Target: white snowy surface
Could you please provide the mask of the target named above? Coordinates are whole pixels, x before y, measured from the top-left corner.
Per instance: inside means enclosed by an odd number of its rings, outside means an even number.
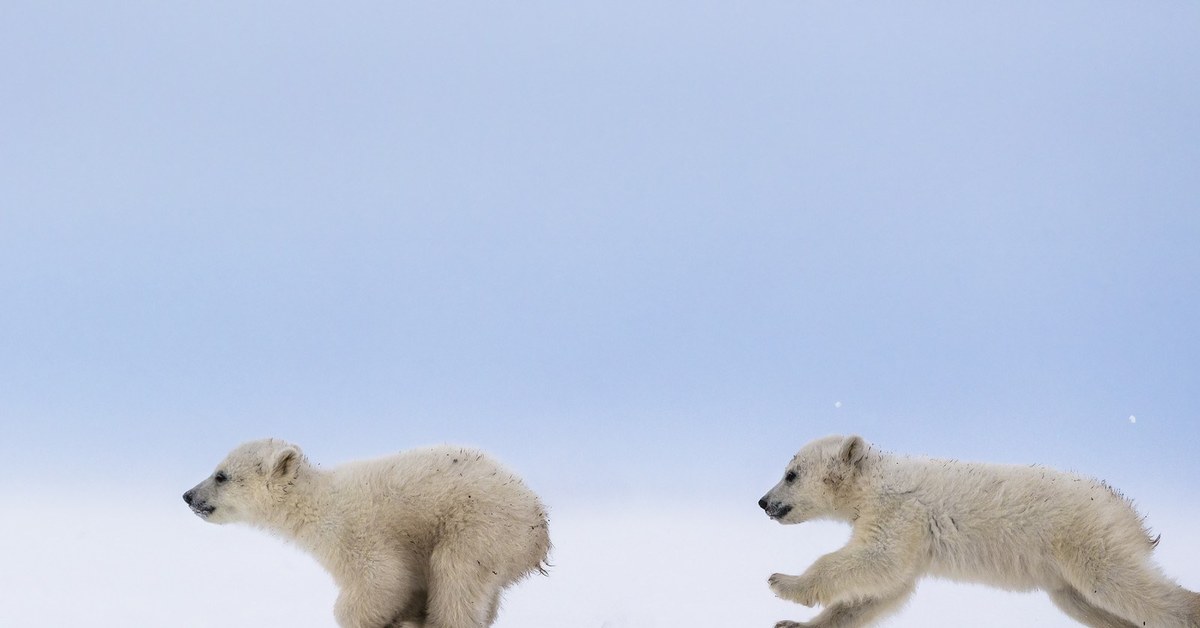
[[[317,564],[299,551],[252,528],[206,524],[193,516],[175,495],[154,502],[117,495],[76,498],[61,495],[8,497],[0,519],[0,576],[0,626],[22,627],[84,625],[91,627],[259,628],[266,626],[333,628],[332,606],[337,590]],[[771,627],[776,620],[809,618],[815,611],[773,598],[765,583],[771,572],[799,573],[816,557],[843,544],[849,528],[823,522],[784,527],[763,518],[749,498],[746,503],[701,505],[664,502],[552,509],[551,530],[555,545],[549,577],[534,576],[509,591],[496,628],[700,628]],[[1040,593],[1016,594],[926,579],[911,603],[886,626],[1074,627]],[[1200,588],[1200,534],[1185,523],[1195,520],[1195,511],[1157,512],[1151,523],[1164,537],[1157,554],[1166,571],[1192,589]]]

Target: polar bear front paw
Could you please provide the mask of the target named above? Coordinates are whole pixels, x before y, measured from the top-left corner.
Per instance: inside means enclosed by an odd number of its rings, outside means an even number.
[[[820,602],[817,598],[809,581],[803,576],[794,576],[776,573],[771,576],[768,581],[771,589],[778,597],[810,607],[816,606]]]

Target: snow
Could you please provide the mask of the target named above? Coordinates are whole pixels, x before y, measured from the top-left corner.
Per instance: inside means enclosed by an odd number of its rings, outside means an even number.
[[[331,610],[337,589],[315,562],[297,550],[248,527],[210,525],[192,516],[177,495],[66,499],[60,494],[48,498],[16,496],[6,501],[0,522],[0,584],[7,600],[0,607],[0,626],[87,625],[96,628],[166,625],[183,628],[255,628],[266,625],[294,628],[335,628]],[[810,618],[815,611],[774,598],[765,582],[772,572],[799,573],[819,555],[839,547],[848,537],[848,527],[827,523],[781,526],[764,518],[750,499],[739,504],[681,504],[662,501],[551,509],[551,530],[555,545],[549,577],[532,576],[509,591],[496,628],[563,628],[772,627],[777,620]],[[1042,594],[1013,594],[980,587],[926,580],[909,606],[885,626],[972,626],[983,628],[1019,625],[1074,627]],[[1166,570],[1194,589],[1200,584],[1200,566],[1184,558],[1200,554],[1200,538],[1182,523],[1193,520],[1195,513],[1158,513],[1152,524],[1165,535],[1158,552]]]

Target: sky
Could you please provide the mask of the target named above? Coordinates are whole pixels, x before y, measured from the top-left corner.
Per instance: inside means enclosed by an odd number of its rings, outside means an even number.
[[[1193,2],[623,2],[513,3],[49,2],[13,0],[0,6],[0,444],[0,457],[18,471],[0,474],[10,544],[36,543],[76,503],[89,515],[63,524],[78,543],[106,529],[144,562],[94,557],[100,572],[121,561],[135,583],[155,557],[218,547],[231,531],[195,522],[178,498],[239,442],[268,435],[292,440],[323,465],[444,441],[484,447],[523,475],[564,523],[564,539],[582,539],[593,520],[618,544],[631,511],[670,538],[730,534],[767,557],[741,563],[717,542],[727,582],[756,567],[739,609],[772,617],[791,610],[765,590],[770,571],[800,571],[816,554],[786,554],[791,544],[824,548],[801,529],[776,530],[754,506],[802,443],[832,433],[856,433],[893,452],[1015,463],[1040,463],[1104,478],[1130,495],[1164,536],[1160,561],[1197,546],[1194,522],[1200,429],[1200,57],[1200,7]],[[529,581],[537,601],[601,587],[601,576],[561,560],[564,585]],[[637,628],[662,622],[632,593],[613,594],[634,609],[582,625]],[[222,588],[197,568],[163,575],[164,586]],[[0,566],[0,576],[31,588],[30,560]],[[1179,561],[1181,582],[1200,589],[1200,573]],[[699,596],[681,590],[669,600],[684,608]],[[893,625],[931,625],[911,614]]]

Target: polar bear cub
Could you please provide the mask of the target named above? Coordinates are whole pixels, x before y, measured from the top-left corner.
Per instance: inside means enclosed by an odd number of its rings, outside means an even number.
[[[926,574],[1018,591],[1044,589],[1062,611],[1084,625],[1107,628],[1200,628],[1200,597],[1164,576],[1150,557],[1157,540],[1150,537],[1130,503],[1102,482],[1041,467],[992,465],[896,456],[877,451],[859,436],[832,436],[808,443],[793,458],[780,481],[758,502],[769,517],[787,525],[820,518],[852,523],[852,537],[844,548],[819,558],[802,576],[772,574],[768,583],[777,596],[808,606],[821,605],[824,610],[809,622],[779,621],[776,628],[864,626],[898,608],[913,593],[918,579]]]
[[[494,623],[502,590],[532,572],[542,571],[550,546],[546,513],[537,496],[516,476],[479,451],[445,446],[415,450],[324,470],[309,463],[298,447],[280,440],[268,439],[246,443],[233,450],[209,477],[182,496],[197,516],[214,523],[241,522],[255,525],[290,540],[311,553],[330,573],[341,590],[334,611],[341,628],[483,628]]]

